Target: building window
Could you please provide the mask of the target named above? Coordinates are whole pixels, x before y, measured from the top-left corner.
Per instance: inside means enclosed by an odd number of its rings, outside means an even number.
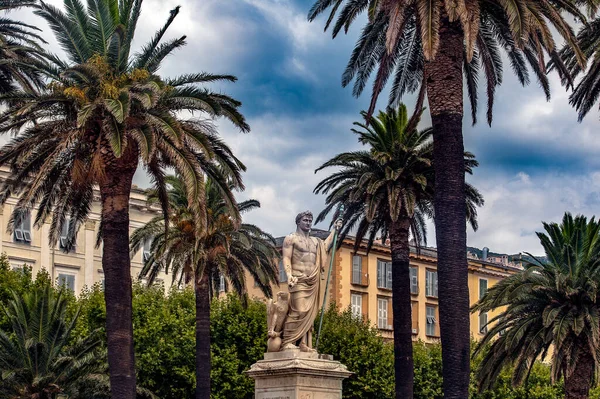
[[[287,282],[288,279],[287,276],[282,260],[280,260],[279,263],[278,267],[279,269],[279,281],[280,283]]]
[[[352,293],[351,296],[351,308],[352,314],[353,316],[358,318],[362,317],[362,294],[358,294]]]
[[[486,334],[488,330],[487,326],[488,322],[487,312],[481,312],[479,315],[479,330],[480,334]]]
[[[431,336],[435,336],[436,334],[436,326],[437,322],[436,317],[436,308],[432,306],[426,306],[426,335]]]
[[[481,312],[479,315],[479,330],[480,334],[486,334],[488,330],[487,326],[488,322],[487,312]]]
[[[352,284],[361,284],[362,280],[362,257],[355,254],[352,258]]]
[[[75,275],[62,273],[58,273],[58,283],[59,287],[62,287],[67,289],[72,292],[76,291],[75,290]]]
[[[413,294],[417,295],[418,293],[418,269],[415,267],[410,267],[410,290],[411,294]]]
[[[153,240],[152,238],[148,238],[144,240],[142,251],[142,259],[143,263],[144,263],[150,259],[151,255],[151,248]]]
[[[438,282],[437,271],[426,270],[426,296],[431,297],[438,297]]]
[[[14,241],[16,242],[29,244],[32,240],[31,229],[31,213],[27,210],[22,211],[15,211],[14,230]]]
[[[219,292],[224,292],[226,291],[225,278],[223,275],[220,275],[219,286]]]
[[[488,280],[486,279],[479,279],[479,300],[480,300],[484,297],[488,290]]]
[[[392,290],[392,263],[383,261],[378,259],[377,264],[377,284],[378,288],[388,289]]]
[[[73,227],[73,234],[75,234],[75,226],[71,227],[71,222],[72,222],[70,218],[66,218],[63,223],[59,240],[59,245],[60,249],[66,250],[69,244],[69,232]],[[73,242],[71,247],[71,251],[74,251],[75,247],[75,237],[73,237]],[[75,223],[74,220],[73,223]]]
[[[391,317],[391,313],[389,304],[390,302],[388,298],[378,298],[378,328],[380,329],[391,330],[392,328]]]

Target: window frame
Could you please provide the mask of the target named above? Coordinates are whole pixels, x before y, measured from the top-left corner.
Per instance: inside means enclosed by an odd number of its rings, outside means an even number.
[[[61,231],[59,238],[59,249],[65,250],[68,243],[68,239],[71,221],[72,221],[72,218],[65,218]],[[76,252],[77,242],[77,235],[75,230],[74,235],[73,239],[74,239],[72,247],[69,252]]]
[[[362,285],[362,256],[356,254],[352,256],[352,268],[351,283],[355,285]]]
[[[439,298],[438,283],[438,275],[437,270],[426,269],[426,297],[435,298]]]
[[[417,295],[419,294],[418,273],[418,267],[416,267],[410,266],[409,270],[410,282],[410,291],[412,295]],[[414,270],[414,275],[413,273]],[[413,289],[414,286],[414,291]]]
[[[22,210],[20,211],[16,211],[15,217],[18,218],[14,222],[13,242],[27,245],[31,245],[32,241],[31,224],[31,210]]]
[[[426,305],[426,328],[425,330],[426,336],[432,337],[436,337],[437,335],[437,331],[436,324],[437,326],[436,310],[436,306]],[[429,314],[431,309],[433,315]]]
[[[391,330],[394,328],[389,323],[388,325],[390,313],[390,307],[391,297],[381,297],[380,295],[377,299],[377,325],[378,329],[385,330]],[[385,304],[384,308],[381,304]]]
[[[478,320],[479,334],[483,335],[487,334],[488,330],[488,313],[486,312],[480,312],[478,318]]]
[[[489,290],[489,283],[488,279],[483,278],[479,278],[479,288],[478,286],[479,292],[479,300],[481,300]],[[482,283],[485,282],[485,289],[482,293]]]
[[[377,259],[377,289],[392,290],[392,261],[385,261],[381,259]]]
[[[57,286],[61,288],[66,288],[66,289],[71,291],[71,292],[75,293],[76,285],[76,280],[77,276],[76,274],[63,271],[58,271],[57,278]],[[72,280],[72,288],[70,287],[69,286],[67,282],[67,278],[71,278]]]
[[[351,292],[351,310],[352,316],[358,318],[362,318],[363,312],[363,293]],[[355,302],[356,299],[356,304]]]
[[[151,247],[153,242],[153,238],[146,238],[143,243],[142,248],[142,263],[145,263],[151,256]]]

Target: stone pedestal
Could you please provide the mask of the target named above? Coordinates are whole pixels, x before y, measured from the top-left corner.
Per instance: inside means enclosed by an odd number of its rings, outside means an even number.
[[[342,380],[352,374],[346,367],[339,362],[333,360],[332,356],[303,352],[296,349],[279,352],[265,353],[264,359],[257,362],[245,373],[255,380],[255,399],[342,399]]]

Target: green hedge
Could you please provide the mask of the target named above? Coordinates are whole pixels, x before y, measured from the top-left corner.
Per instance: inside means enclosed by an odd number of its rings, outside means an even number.
[[[165,292],[162,286],[147,288],[138,285],[134,287],[133,307],[134,334],[138,383],[164,399],[193,398],[195,374],[195,337],[194,296],[191,290]],[[245,308],[237,297],[231,295],[213,302],[211,312],[212,365],[211,374],[213,399],[253,398],[253,381],[242,373],[261,357],[266,349],[266,309],[263,302],[252,300]],[[353,317],[349,309],[341,312],[330,307],[325,314],[319,352],[331,354],[356,374],[344,382],[344,398],[392,398],[394,393],[392,345],[381,338],[376,329]],[[470,399],[554,399],[564,396],[562,383],[552,384],[548,367],[541,363],[536,365],[528,383],[524,387],[511,387],[509,369],[502,373],[494,390],[477,394],[473,380]],[[415,380],[415,399],[442,399],[441,358],[441,346],[419,342],[414,344]],[[105,310],[103,294],[100,285],[85,290],[78,299],[71,297],[70,314],[81,305],[81,313],[74,336],[83,336],[97,328],[103,328],[105,321]],[[30,271],[18,272],[10,270],[6,256],[0,258],[0,305],[10,298],[10,290],[22,291],[49,279],[48,273],[41,273],[33,280]],[[600,399],[600,390],[595,389],[590,398]],[[0,315],[0,328],[8,329]],[[473,360],[473,369],[477,368],[477,360]]]

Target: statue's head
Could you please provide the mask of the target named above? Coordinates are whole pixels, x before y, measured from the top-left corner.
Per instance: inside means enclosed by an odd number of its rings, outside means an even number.
[[[306,211],[299,213],[296,217],[296,224],[302,231],[307,232],[311,230],[313,220],[313,216],[312,212],[308,211]]]

